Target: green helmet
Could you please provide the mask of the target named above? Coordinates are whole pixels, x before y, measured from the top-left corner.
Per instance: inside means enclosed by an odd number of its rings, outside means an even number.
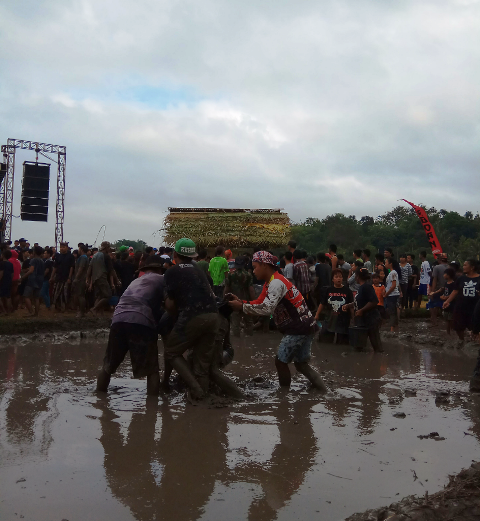
[[[119,247],[119,252],[123,253],[124,252],[128,250],[128,247],[125,245],[123,245]]]
[[[176,253],[182,256],[187,257],[197,257],[196,249],[196,245],[191,239],[187,238],[182,238],[177,241],[174,249]]]

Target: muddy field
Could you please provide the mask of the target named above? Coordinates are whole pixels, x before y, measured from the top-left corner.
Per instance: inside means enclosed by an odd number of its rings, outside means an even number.
[[[323,372],[330,391],[325,397],[309,389],[304,378],[296,375],[289,393],[278,389],[272,360],[280,337],[278,333],[257,334],[252,338],[234,340],[235,360],[226,370],[248,394],[249,400],[237,404],[215,399],[202,406],[191,406],[178,386],[168,396],[146,400],[146,381],[132,379],[128,363],[121,367],[106,398],[94,394],[95,376],[102,359],[106,341],[105,332],[69,333],[3,338],[0,353],[0,519],[45,521],[126,520],[311,520],[341,520],[357,512],[400,501],[404,496],[434,494],[448,482],[448,476],[480,459],[480,396],[467,392],[478,346],[468,345],[461,351],[449,348],[442,333],[432,333],[421,320],[402,322],[404,334],[398,339],[386,339],[385,354],[355,353],[347,346],[313,345],[313,364]]]

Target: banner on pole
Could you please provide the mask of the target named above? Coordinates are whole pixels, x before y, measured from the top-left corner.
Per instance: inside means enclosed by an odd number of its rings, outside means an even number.
[[[436,257],[443,252],[439,242],[434,229],[430,222],[428,217],[424,209],[410,202],[405,199],[402,199],[412,207],[415,211],[420,220],[425,231],[432,250],[433,255]]]

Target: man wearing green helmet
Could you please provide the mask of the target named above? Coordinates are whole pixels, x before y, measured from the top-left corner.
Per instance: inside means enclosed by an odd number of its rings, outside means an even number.
[[[165,378],[163,383],[164,387],[168,387],[168,378],[172,368],[176,370],[189,387],[193,398],[200,399],[208,392],[210,374],[215,352],[215,340],[218,328],[218,315],[215,299],[206,275],[196,264],[193,260],[197,255],[195,243],[191,239],[183,238],[176,242],[174,252],[174,259],[175,265],[167,270],[164,276],[167,298],[165,304],[166,309],[177,316],[173,329],[167,338],[164,349],[165,365]],[[188,349],[192,349],[193,375],[183,355]]]

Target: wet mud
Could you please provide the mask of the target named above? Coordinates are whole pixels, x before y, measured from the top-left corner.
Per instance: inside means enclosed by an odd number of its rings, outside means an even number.
[[[128,360],[119,369],[106,396],[94,394],[96,374],[105,352],[106,331],[88,334],[59,333],[52,336],[3,338],[0,350],[0,520],[112,520],[277,520],[344,519],[353,514],[400,501],[404,496],[434,494],[448,484],[448,477],[480,459],[480,397],[467,391],[478,348],[471,343],[462,350],[451,349],[442,332],[432,335],[423,321],[412,321],[399,339],[385,339],[385,354],[353,352],[350,347],[314,343],[312,365],[320,370],[330,390],[325,396],[311,389],[302,375],[294,375],[290,391],[279,390],[273,360],[280,336],[277,332],[233,340],[236,360],[225,371],[249,396],[241,402],[216,398],[196,407],[188,403],[180,383],[174,384],[172,392],[158,398],[146,398],[146,381],[132,379]]]

